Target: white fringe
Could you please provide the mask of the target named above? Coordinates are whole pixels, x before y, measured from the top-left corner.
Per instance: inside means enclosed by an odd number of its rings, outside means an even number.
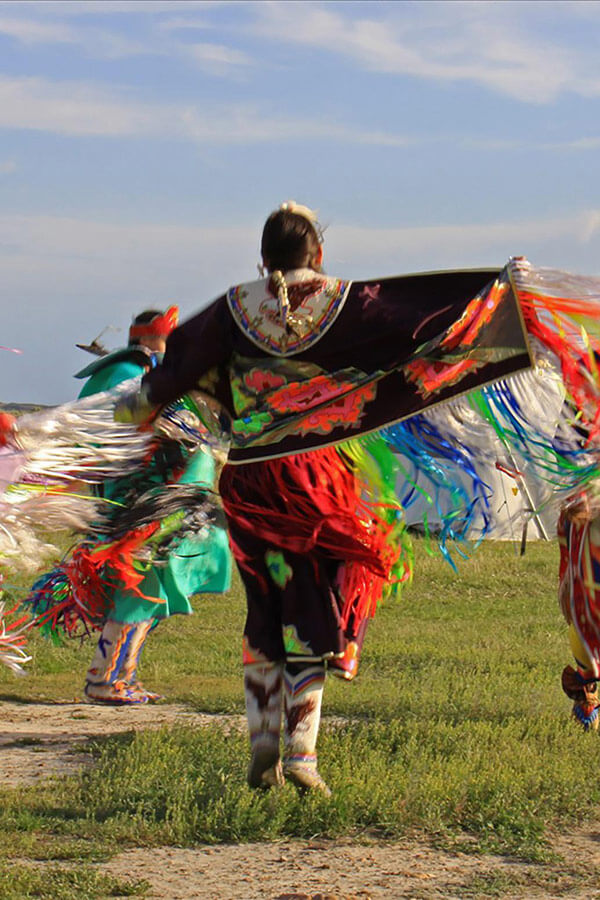
[[[16,630],[9,632],[6,625],[5,618],[5,602],[0,601],[0,663],[8,667],[17,675],[26,675],[25,671],[22,666],[31,660],[31,658],[22,647],[15,646],[15,640],[20,638],[30,627],[27,623]]]

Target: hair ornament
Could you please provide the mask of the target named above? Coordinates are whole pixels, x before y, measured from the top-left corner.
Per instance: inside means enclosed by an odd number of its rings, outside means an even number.
[[[317,212],[306,206],[291,200],[281,203],[279,209],[283,211],[288,211],[304,218],[311,224],[317,236],[319,243],[322,244],[324,239],[324,230],[318,220]]]
[[[271,273],[270,283],[276,292],[279,305],[279,317],[284,330],[286,327],[289,308],[288,286],[284,275],[281,270],[276,270]]]

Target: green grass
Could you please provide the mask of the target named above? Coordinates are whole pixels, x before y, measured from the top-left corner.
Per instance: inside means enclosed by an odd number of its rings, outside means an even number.
[[[68,869],[57,866],[46,867],[43,871],[38,867],[12,863],[8,866],[0,863],[0,896],[5,900],[28,900],[32,898],[40,900],[90,900],[117,897],[143,896],[147,892],[148,886],[146,882],[133,882],[104,875],[86,866]]]
[[[370,626],[359,677],[352,685],[328,679],[323,713],[345,717],[343,724],[324,724],[319,742],[320,768],[334,791],[333,798],[300,797],[291,786],[267,794],[250,793],[244,781],[248,753],[245,735],[232,730],[181,728],[116,736],[92,745],[96,765],[79,776],[4,793],[0,800],[0,859],[32,857],[37,841],[46,859],[95,859],[129,846],[368,834],[389,837],[417,833],[442,846],[514,854],[531,861],[549,861],[548,834],[597,813],[600,787],[581,761],[598,755],[598,736],[577,731],[569,720],[569,703],[560,690],[560,671],[569,658],[565,626],[556,604],[557,545],[530,544],[521,559],[510,544],[486,544],[455,573],[417,542],[416,580],[400,601],[389,601]],[[239,582],[228,596],[198,599],[195,616],[166,623],[150,638],[141,675],[147,684],[168,694],[169,700],[210,712],[242,712],[240,639],[245,611]],[[25,702],[41,698],[70,700],[79,693],[92,648],[72,644],[55,649],[37,635],[32,642],[34,657],[27,680],[0,672],[0,697]],[[501,875],[486,888],[491,895],[501,887]]]

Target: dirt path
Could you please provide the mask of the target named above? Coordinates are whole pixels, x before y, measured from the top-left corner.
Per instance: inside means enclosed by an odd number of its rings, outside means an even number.
[[[185,706],[167,705],[144,705],[126,708],[94,706],[84,703],[30,703],[24,704],[0,702],[0,750],[2,761],[0,769],[0,787],[12,787],[19,784],[34,783],[40,779],[58,773],[64,774],[75,770],[86,763],[86,757],[79,752],[79,748],[92,737],[177,724],[205,727],[216,721],[222,721],[224,717],[195,713]],[[228,721],[238,721],[243,728],[243,717],[231,716]]]
[[[469,898],[512,897],[521,900],[589,900],[600,897],[597,881],[570,888],[570,877],[554,873],[549,877],[527,865],[508,858],[443,853],[424,844],[383,842],[364,845],[344,842],[287,842],[279,844],[248,844],[188,849],[165,848],[149,853],[138,850],[125,851],[105,866],[105,871],[147,880],[153,886],[147,896],[164,900],[397,900],[465,900]]]
[[[465,898],[467,885],[482,868],[499,871],[513,869],[510,862],[487,861],[464,855],[443,854],[423,846],[403,844],[375,844],[365,846],[347,842],[317,842],[311,843],[293,842],[277,844],[247,844],[196,849],[165,848],[151,856],[135,851],[128,851],[109,863],[106,869],[116,875],[125,873],[146,879],[154,886],[148,896],[182,900],[274,900],[280,898],[299,900],[325,897],[337,900],[390,900],[394,898]]]
[[[556,839],[554,848],[566,861],[536,867],[509,858],[442,852],[423,842],[396,842],[306,841],[208,846],[186,849],[171,847],[127,850],[99,868],[116,876],[147,880],[151,888],[146,896],[166,900],[384,900],[407,898],[414,900],[464,900],[477,897],[539,898],[545,900],[600,900],[600,824]],[[89,765],[89,757],[76,749],[91,737],[178,723],[205,727],[225,717],[197,714],[182,706],[162,705],[123,709],[72,703],[43,703],[21,704],[2,702],[0,708],[2,727],[0,737],[0,787],[12,787]],[[227,717],[227,721],[243,726],[243,717]]]

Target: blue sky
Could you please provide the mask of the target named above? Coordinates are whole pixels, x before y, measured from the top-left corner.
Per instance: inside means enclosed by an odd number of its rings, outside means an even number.
[[[600,187],[600,2],[592,2],[306,2],[98,2],[0,2],[0,344],[24,350],[20,356],[0,351],[0,400],[57,403],[73,398],[78,386],[71,375],[91,358],[73,346],[112,325],[104,340],[113,348],[123,342],[132,313],[178,301],[186,318],[230,285],[255,276],[261,226],[268,212],[283,200],[294,199],[317,208],[326,230],[325,259],[327,272],[360,279],[430,269],[501,265],[510,255],[525,254],[535,263],[599,275]]]

